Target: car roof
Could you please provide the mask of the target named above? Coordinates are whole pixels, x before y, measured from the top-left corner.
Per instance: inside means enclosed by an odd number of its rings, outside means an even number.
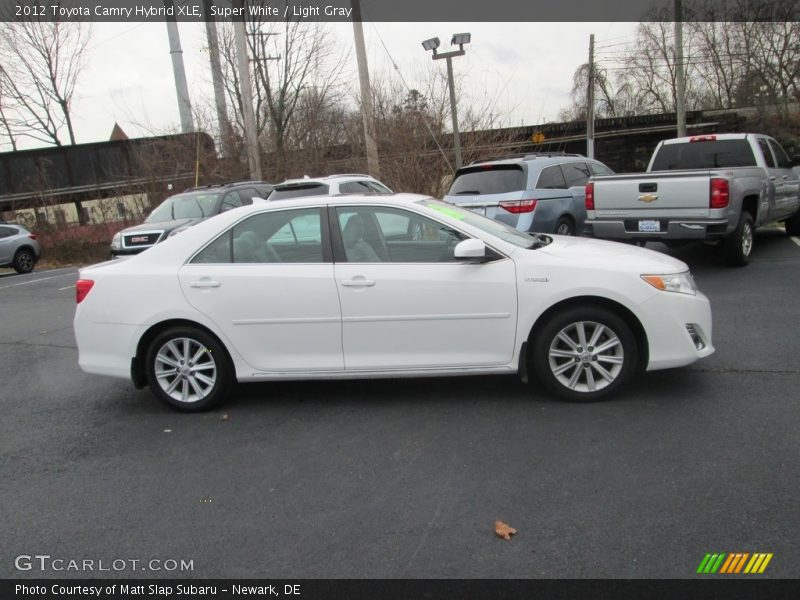
[[[296,198],[276,200],[271,202],[255,204],[233,209],[241,214],[247,212],[256,212],[267,209],[300,208],[324,205],[331,206],[345,206],[357,204],[387,204],[391,205],[404,204],[412,204],[420,200],[433,198],[427,195],[406,193],[378,194],[354,194],[341,195],[325,195],[307,196]]]
[[[530,154],[516,155],[506,157],[488,158],[474,161],[458,170],[461,171],[467,170],[478,167],[497,164],[502,165],[534,164],[543,166],[568,162],[586,162],[584,161],[601,162],[596,159],[573,153],[528,153]]]
[[[231,189],[238,187],[269,186],[273,188],[275,184],[269,182],[257,180],[249,180],[245,181],[240,181],[217,184],[212,184],[190,187],[179,193],[195,192],[208,190]]]
[[[280,183],[275,185],[275,187],[308,184],[327,184],[334,181],[342,181],[346,180],[357,181],[363,180],[378,181],[370,175],[362,174],[334,174],[329,176],[317,177],[307,177],[292,179],[288,179]]]

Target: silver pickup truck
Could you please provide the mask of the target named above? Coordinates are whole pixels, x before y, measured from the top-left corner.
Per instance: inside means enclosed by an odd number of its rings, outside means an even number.
[[[758,134],[720,134],[686,137],[663,141],[657,146],[645,173],[593,177],[586,186],[587,232],[597,237],[616,240],[661,241],[671,246],[699,240],[720,240],[727,264],[737,266],[747,265],[753,248],[755,227],[783,221],[788,235],[800,235],[800,179],[796,168],[797,157],[792,161],[774,138]]]

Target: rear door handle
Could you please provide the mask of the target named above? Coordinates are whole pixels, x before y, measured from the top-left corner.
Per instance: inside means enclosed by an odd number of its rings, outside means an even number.
[[[193,281],[188,285],[193,288],[217,288],[221,286],[220,282],[206,278],[204,278],[199,280]]]
[[[342,281],[341,285],[347,287],[371,287],[375,285],[375,281],[361,278],[357,278],[359,279],[345,280]]]

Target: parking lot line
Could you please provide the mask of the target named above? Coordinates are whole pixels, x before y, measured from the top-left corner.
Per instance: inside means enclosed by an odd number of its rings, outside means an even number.
[[[67,286],[59,289],[58,291],[64,291],[66,290],[75,288],[76,287],[73,283],[73,285]]]
[[[800,237],[796,236],[790,236],[790,238],[793,242],[799,246],[800,246]]]
[[[72,272],[36,279],[3,286],[0,286],[0,289],[4,289],[26,285],[40,282],[52,279],[66,276],[70,275],[74,275],[78,273],[78,271],[72,271]]]

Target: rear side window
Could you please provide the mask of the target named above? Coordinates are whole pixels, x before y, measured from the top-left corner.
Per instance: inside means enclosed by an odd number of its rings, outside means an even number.
[[[486,165],[488,166],[473,167],[460,171],[457,175],[447,195],[470,195],[501,194],[525,190],[526,181],[525,174],[521,166],[515,165]]]
[[[758,138],[758,144],[763,156],[765,160],[766,165],[770,168],[775,168],[775,163],[770,150],[766,139],[762,138]]]
[[[360,181],[350,182],[344,183],[340,185],[340,193],[357,193],[359,194],[372,193],[373,190],[368,186],[366,182]]]
[[[756,166],[756,159],[748,141],[744,139],[730,139],[724,140],[689,142],[662,145],[654,159],[651,171],[657,171],[688,169],[694,169]]]
[[[604,175],[613,175],[614,173],[612,170],[599,163],[588,163],[591,171],[593,175],[603,176]]]
[[[566,189],[567,185],[560,166],[556,165],[542,169],[536,187],[538,189]]]
[[[6,227],[0,226],[0,238],[4,238],[12,236],[16,234],[17,232],[16,230],[10,227]]]
[[[568,163],[561,165],[564,176],[566,180],[567,187],[581,186],[585,186],[591,176],[591,174],[586,164],[582,162],[577,162],[573,163]]]
[[[278,188],[274,188],[269,197],[269,200],[276,200],[301,197],[323,195],[328,194],[329,189],[327,185],[316,183],[312,184],[301,184]]]

